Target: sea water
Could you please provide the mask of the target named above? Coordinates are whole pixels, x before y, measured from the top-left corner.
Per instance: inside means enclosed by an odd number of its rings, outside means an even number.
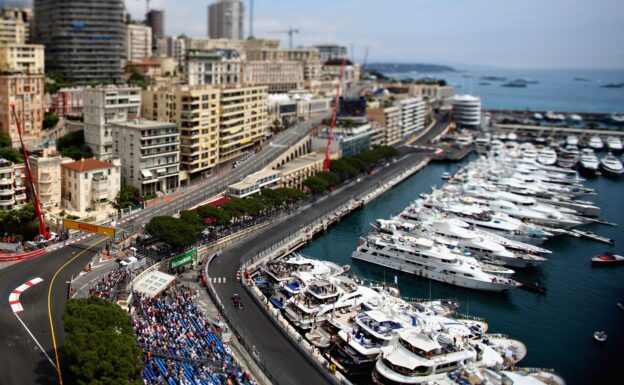
[[[431,163],[431,164],[363,208],[353,213],[299,251],[303,254],[315,258],[351,265],[350,273],[376,281],[393,282],[396,275],[402,296],[418,298],[455,298],[461,302],[461,313],[485,318],[492,332],[504,333],[525,343],[529,354],[518,366],[552,368],[563,376],[569,385],[623,383],[616,380],[619,361],[624,357],[624,312],[616,306],[617,301],[624,303],[624,267],[591,267],[590,258],[606,250],[624,254],[624,236],[621,228],[595,224],[580,227],[614,239],[615,247],[591,241],[564,236],[548,241],[542,245],[554,252],[540,267],[529,269],[516,269],[519,279],[539,282],[548,289],[545,295],[517,289],[504,293],[490,293],[454,287],[357,260],[352,260],[350,256],[357,246],[358,238],[372,230],[370,224],[379,218],[387,218],[399,212],[422,193],[430,191],[432,185],[442,185],[442,172],[454,172],[462,163]],[[622,181],[598,177],[585,182],[587,186],[596,189],[599,195],[588,197],[603,209],[602,217],[624,225],[624,201],[622,197]],[[606,344],[598,345],[592,339],[595,330],[604,330],[609,335]]]

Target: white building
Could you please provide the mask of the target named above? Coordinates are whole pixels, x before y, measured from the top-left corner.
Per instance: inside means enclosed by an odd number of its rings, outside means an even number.
[[[114,200],[120,189],[120,171],[121,165],[118,159],[113,160],[112,163],[100,161],[92,158],[62,164],[62,188],[63,206],[67,209],[83,213],[89,211],[98,211],[109,206]]]
[[[142,120],[136,120],[114,125],[114,142],[113,155],[121,160],[121,186],[134,186],[140,191],[141,195],[148,195],[169,192],[179,187],[179,171],[180,153],[179,146],[180,142],[177,124]]]
[[[231,39],[244,39],[243,30],[243,24],[244,8],[241,0],[217,0],[208,6],[208,36],[212,39],[224,38]]]
[[[318,116],[324,114],[328,114],[331,109],[332,98],[326,97],[315,96],[307,92],[293,91],[286,94],[270,94],[268,97],[268,104],[269,120],[272,124],[276,119],[284,125],[292,124],[298,121],[306,120],[314,116]]]
[[[452,114],[453,120],[459,127],[478,127],[481,123],[481,100],[477,97],[469,95],[455,95],[452,102],[453,108],[453,112]]]
[[[127,24],[127,39],[126,43],[127,55],[127,60],[130,62],[143,60],[152,56],[152,31],[149,26],[141,24]]]
[[[217,49],[208,51],[194,50],[188,50],[186,54],[186,69],[185,74],[186,78],[186,82],[189,86],[202,85],[236,84],[240,83],[241,77],[241,59],[239,53],[234,50]]]
[[[272,189],[280,187],[281,177],[281,173],[278,171],[264,169],[248,176],[240,182],[233,184],[228,187],[228,196],[235,198],[242,198],[259,193],[265,188],[272,188]]]
[[[22,164],[13,164],[5,159],[0,157],[0,211],[5,211],[17,209],[24,205],[27,201],[25,181],[25,166]]]
[[[95,88],[86,88],[83,93],[84,132],[85,142],[91,149],[98,160],[110,160],[112,157],[113,141],[112,124],[125,122],[129,120],[137,119],[140,115],[141,101],[141,89],[137,87],[100,86]]]
[[[419,132],[425,129],[425,118],[426,106],[425,101],[421,98],[410,98],[406,99],[400,100],[401,120],[402,121],[401,136],[405,137]]]
[[[177,37],[167,37],[164,43],[166,50],[166,56],[174,58],[178,66],[183,66],[185,58],[186,52],[186,42],[185,37],[181,36]],[[159,42],[159,47],[161,44]]]

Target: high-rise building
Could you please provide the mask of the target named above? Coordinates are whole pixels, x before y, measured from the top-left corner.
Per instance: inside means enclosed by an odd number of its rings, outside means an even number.
[[[244,39],[243,30],[244,7],[241,0],[218,0],[208,6],[208,36],[213,39],[221,38],[234,39]]]
[[[468,95],[455,95],[452,101],[453,112],[452,117],[457,126],[462,127],[477,128],[481,123],[481,101],[479,97]]]
[[[165,33],[164,16],[164,10],[157,10],[153,9],[148,12],[146,16],[146,24],[151,28],[153,41],[157,41],[158,40],[166,37]]]
[[[127,37],[126,46],[127,52],[126,56],[128,61],[130,62],[143,60],[152,56],[152,32],[150,27],[142,24],[127,24]]]
[[[141,89],[137,87],[127,87],[102,86],[94,88],[85,88],[82,95],[83,102],[84,124],[84,132],[85,142],[92,150],[97,159],[102,160],[110,160],[112,156],[113,140],[112,124],[117,123],[121,123],[139,118],[140,114],[141,98]]]
[[[35,18],[33,40],[38,43],[45,45],[46,65],[47,70],[59,70],[68,80],[78,83],[121,83],[126,59],[125,41],[126,41],[125,8],[123,0],[66,0],[62,1],[50,0],[35,0],[34,5]]]
[[[30,41],[30,28],[33,14],[32,9],[26,8],[6,8],[0,10],[0,43],[10,43],[25,44]]]
[[[406,137],[406,136],[421,132],[425,127],[425,122],[426,104],[424,100],[418,97],[419,98],[407,98],[399,101],[401,112],[402,129],[401,133],[402,137]]]
[[[391,106],[383,108],[382,107],[376,108],[367,108],[367,114],[369,119],[379,125],[383,131],[383,144],[386,145],[391,146],[399,142],[402,137],[402,130],[401,111],[398,106]]]

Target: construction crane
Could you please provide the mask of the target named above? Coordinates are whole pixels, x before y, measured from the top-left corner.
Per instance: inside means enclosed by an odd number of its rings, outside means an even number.
[[[28,155],[25,144],[23,138],[20,120],[16,112],[15,106],[13,103],[11,106],[13,115],[16,123],[19,136],[24,157],[25,166],[28,173],[29,181],[30,181],[34,198],[34,205],[36,212],[39,224],[38,230],[39,234],[39,238],[46,240],[50,239],[51,235],[47,229],[44,222],[37,193],[36,188],[33,177],[31,168],[29,164],[29,160]]]
[[[336,93],[334,104],[333,111],[328,140],[324,162],[323,171],[328,172],[330,169],[330,162],[331,164],[330,156],[331,148],[333,133],[337,116],[338,107],[341,89],[342,82],[344,75],[346,63],[346,59],[343,59],[341,64]]]
[[[289,35],[289,48],[292,49],[293,47],[293,34],[297,34],[301,31],[298,29],[296,29],[291,27],[287,30],[279,31],[273,31],[269,33],[285,33]]]

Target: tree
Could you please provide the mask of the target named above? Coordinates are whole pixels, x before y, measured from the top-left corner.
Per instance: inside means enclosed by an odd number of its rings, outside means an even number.
[[[367,162],[362,159],[359,155],[353,155],[347,158],[346,159],[346,163],[347,162],[354,168],[360,172],[361,172],[365,171],[368,167],[368,166]]]
[[[63,156],[70,157],[75,160],[93,157],[93,153],[89,147],[85,145],[84,136],[84,131],[80,130],[67,134],[57,140],[57,149]]]
[[[184,210],[180,212],[180,219],[194,228],[197,234],[201,233],[204,229],[204,225],[196,211],[188,210]]]
[[[302,184],[309,189],[313,195],[319,194],[325,191],[329,188],[329,183],[325,180],[317,176],[313,176],[306,179]]]
[[[231,218],[230,214],[221,208],[208,205],[204,205],[197,208],[197,213],[206,223],[206,219],[213,220],[210,224],[220,226],[226,225],[230,223]]]
[[[332,172],[320,172],[316,174],[316,176],[324,180],[328,183],[329,186],[335,186],[339,184],[340,183],[340,179],[337,175]]]
[[[0,132],[0,148],[5,147],[12,147],[12,141],[8,133],[4,132]]]
[[[331,160],[330,165],[330,170],[337,175],[343,181],[353,177],[357,176],[359,170],[357,169],[351,164],[347,161],[343,159],[337,159],[335,160]]]
[[[197,233],[193,226],[180,219],[167,216],[161,216],[152,218],[146,227],[146,231],[150,234],[174,248],[178,248],[193,245],[197,240]]]
[[[27,204],[17,209],[6,211],[0,211],[0,236],[7,234],[11,236],[15,235],[20,236],[24,239],[33,239],[38,233],[38,223],[34,206],[32,202],[28,202]]]
[[[117,209],[122,209],[134,206],[140,204],[142,200],[138,189],[132,186],[126,186],[119,191],[112,205]]]
[[[127,81],[128,84],[131,85],[138,86],[144,89],[148,87],[148,81],[146,77],[140,74],[137,68],[132,66],[131,70],[131,74]]]
[[[374,145],[373,150],[383,158],[387,160],[399,155],[399,151],[393,147],[391,146],[375,146]]]
[[[95,297],[80,299],[70,299],[63,315],[63,323],[66,334],[63,348],[73,378],[68,382],[80,384],[105,384],[138,385],[142,384],[142,369],[141,351],[138,347],[129,315],[118,306],[103,299]]]
[[[44,117],[43,124],[43,128],[45,129],[52,128],[58,123],[59,119],[58,115],[56,113],[52,112],[47,112]]]

